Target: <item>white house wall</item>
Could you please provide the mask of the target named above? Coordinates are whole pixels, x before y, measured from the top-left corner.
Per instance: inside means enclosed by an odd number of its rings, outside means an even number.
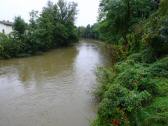
[[[12,26],[8,26],[0,23],[0,32],[2,33],[4,29],[4,33],[7,34],[11,33],[12,31]]]

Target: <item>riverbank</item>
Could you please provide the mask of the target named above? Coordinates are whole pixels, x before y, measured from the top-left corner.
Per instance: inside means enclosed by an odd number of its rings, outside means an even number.
[[[97,119],[93,125],[94,126],[106,126],[106,124],[115,124],[116,121],[121,125],[149,125],[147,124],[154,125],[167,125],[167,119],[168,93],[167,95],[168,89],[168,57],[162,58],[150,64],[147,64],[140,62],[141,58],[138,53],[133,55],[129,56],[126,60],[116,64],[110,69],[105,68],[100,70],[98,75],[101,86],[100,84],[96,91],[96,96],[100,102],[98,111],[98,115]]]
[[[71,41],[67,44],[63,45],[58,45],[52,44],[52,46],[45,45],[46,43],[47,45],[48,41],[45,42],[45,44],[43,42],[37,43],[35,41],[31,43],[30,44],[29,40],[27,41],[23,40],[23,38],[18,40],[19,39],[13,39],[12,34],[15,34],[13,33],[10,35],[6,35],[2,33],[0,33],[0,59],[6,59],[17,58],[28,57],[36,55],[40,55],[44,53],[45,52],[55,49],[68,47],[69,46],[73,46],[76,42],[77,44],[78,40],[68,40]],[[26,37],[26,35],[24,39],[28,38]]]
[[[32,55],[36,54],[40,52],[44,52],[51,49],[56,48],[68,46],[78,41],[78,36],[77,29],[74,22],[75,22],[76,11],[77,5],[75,2],[71,3],[68,3],[62,0],[60,0],[56,3],[53,3],[49,1],[40,14],[36,11],[32,11],[30,14],[30,19],[28,23],[27,23],[20,17],[15,17],[14,22],[12,26],[13,27],[13,31],[9,34],[7,35],[3,33],[0,33],[0,57],[6,58],[21,57]],[[64,9],[64,8],[68,8],[69,9]]]
[[[125,40],[120,37],[120,41],[124,44],[119,44],[121,42],[116,42],[117,44],[111,44],[112,54],[111,58],[115,60],[114,65],[110,68],[101,68],[98,72],[97,77],[100,83],[95,92],[95,96],[99,101],[99,105],[96,120],[92,124],[92,126],[167,126],[168,124],[168,71],[168,18],[168,0],[162,0],[159,8],[155,12],[151,13],[150,17],[144,20],[140,20],[137,24],[133,25],[136,28],[130,33],[128,32]],[[116,5],[116,3],[111,2],[112,5]],[[140,30],[137,32],[137,28]],[[124,3],[119,3],[122,5]],[[114,18],[109,18],[112,20]],[[111,36],[111,38],[115,36]]]

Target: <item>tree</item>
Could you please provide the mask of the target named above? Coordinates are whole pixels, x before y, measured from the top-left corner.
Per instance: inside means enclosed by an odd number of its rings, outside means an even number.
[[[19,16],[20,17],[15,17],[15,20],[13,26],[14,31],[18,33],[19,35],[23,35],[25,32],[27,25],[23,19]]]
[[[37,23],[38,15],[38,11],[36,11],[32,10],[30,13],[30,21],[29,19],[30,25],[29,23],[30,28],[34,28],[33,29],[37,27]]]
[[[42,13],[38,21],[39,21],[39,29],[43,35],[42,36],[42,41],[44,41],[44,42],[48,41],[49,46],[63,46],[71,44],[71,42],[77,41],[77,33],[76,28],[74,24],[76,13],[77,15],[77,9],[76,11],[77,4],[73,2],[71,3],[66,3],[65,1],[61,0],[59,0],[57,4],[53,4],[52,2],[48,2],[48,6],[44,8],[43,9]]]
[[[98,23],[96,23],[92,25],[89,24],[85,27],[78,27],[78,33],[81,38],[94,39],[99,39],[99,35],[98,26],[99,26]]]
[[[146,19],[149,15],[152,10],[152,4],[151,0],[102,0],[100,4],[100,6],[99,21],[101,25],[100,30],[107,36],[111,36],[112,40],[120,39],[122,37],[124,41],[124,45],[127,47],[128,45],[127,34],[132,31],[132,26],[140,20]],[[111,42],[111,39],[110,40]]]

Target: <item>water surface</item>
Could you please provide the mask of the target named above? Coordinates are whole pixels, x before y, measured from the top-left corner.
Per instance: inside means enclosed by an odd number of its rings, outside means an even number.
[[[94,42],[83,40],[81,42],[72,47],[57,49],[44,54],[39,56],[35,56],[27,58],[14,59],[6,60],[0,60],[0,126],[89,126],[89,122],[94,119],[96,111],[91,92],[93,87],[96,83],[96,79],[95,72],[97,67],[105,65],[109,62],[102,48],[101,44]]]

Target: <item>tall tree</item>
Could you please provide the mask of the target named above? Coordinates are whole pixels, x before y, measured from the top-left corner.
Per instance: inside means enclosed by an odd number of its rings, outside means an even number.
[[[26,29],[27,25],[23,19],[19,16],[20,17],[15,17],[15,20],[13,26],[14,31],[15,31],[20,35],[24,34]]]
[[[100,4],[100,7],[99,20],[101,23],[101,28],[100,26],[101,31],[105,33],[105,35],[110,36],[113,38],[117,39],[121,37],[124,39],[124,43],[126,47],[128,45],[127,34],[132,31],[132,26],[141,19],[143,19],[147,18],[152,10],[152,1],[150,0],[102,0]]]

